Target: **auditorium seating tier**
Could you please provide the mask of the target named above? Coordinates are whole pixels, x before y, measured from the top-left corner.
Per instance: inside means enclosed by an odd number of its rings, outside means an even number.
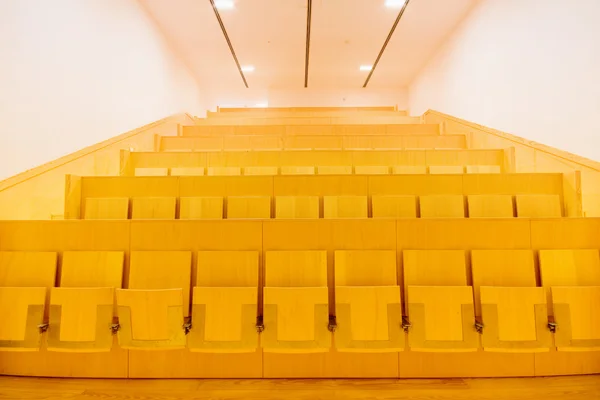
[[[177,130],[177,136],[154,136],[154,152],[121,149],[119,176],[67,176],[63,221],[0,221],[0,374],[12,375],[105,378],[423,378],[538,376],[600,373],[600,219],[581,217],[581,193],[570,185],[566,172],[516,173],[515,148],[471,149],[473,138],[464,132],[449,132],[445,124],[428,124],[393,107],[355,108],[310,108],[222,109]]]

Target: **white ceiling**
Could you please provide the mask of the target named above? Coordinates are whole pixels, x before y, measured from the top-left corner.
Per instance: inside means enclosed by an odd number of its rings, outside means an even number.
[[[235,0],[235,9],[219,11],[241,65],[254,65],[255,72],[245,73],[250,89],[299,88],[304,87],[304,74],[307,4],[307,0]],[[321,89],[336,88],[361,88],[369,72],[359,71],[359,66],[373,64],[400,10],[385,8],[383,0],[313,0],[310,51],[309,87]],[[241,89],[244,85],[223,35],[209,0],[138,0],[156,21],[173,47],[192,70],[200,84],[225,89]],[[420,69],[478,0],[411,0],[369,84],[369,88],[399,88],[407,86]]]

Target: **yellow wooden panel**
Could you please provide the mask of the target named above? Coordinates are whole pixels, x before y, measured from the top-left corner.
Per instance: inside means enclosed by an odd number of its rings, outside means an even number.
[[[271,215],[271,198],[269,197],[256,196],[234,197],[227,197],[227,219],[242,218],[255,218],[268,219]]]
[[[558,350],[600,350],[600,286],[572,287],[558,287],[551,287],[555,321],[558,325],[555,337],[555,342]]]
[[[250,176],[263,175],[271,176],[274,175],[278,175],[278,167],[260,166],[256,166],[252,167],[244,167],[244,175]]]
[[[536,273],[534,265],[534,259],[532,250],[472,250],[471,257],[473,284],[475,291],[475,302],[478,316],[479,314],[479,290],[481,286],[516,287],[536,287]]]
[[[264,352],[297,353],[326,352],[331,348],[331,333],[327,330],[329,316],[328,307],[328,289],[324,286],[319,287],[264,287],[264,312],[263,318],[265,329],[261,336],[261,342]],[[269,272],[267,272],[267,286],[269,283]]]
[[[324,196],[324,218],[368,218],[367,196]]]
[[[168,174],[168,168],[135,168],[135,176],[167,176]]]
[[[233,151],[248,150],[260,151],[263,150],[279,150],[283,148],[282,140],[282,136],[267,136],[267,134],[263,134],[262,136],[242,135],[237,134],[233,136],[223,136],[223,148],[226,150],[235,150]],[[248,127],[235,127],[238,128],[250,128]],[[276,129],[281,127],[272,127]]]
[[[387,166],[366,166],[358,165],[354,167],[355,173],[355,174],[360,175],[386,175],[390,173],[390,168]]]
[[[190,302],[191,272],[191,252],[187,251],[131,251],[128,288],[133,289],[182,289],[183,296],[184,312],[187,317],[188,314],[188,306]]]
[[[497,173],[501,173],[501,169],[500,165],[467,165],[466,168],[466,173],[471,174],[482,174]]]
[[[409,346],[412,351],[447,352],[476,351],[479,345],[478,334],[473,326],[475,322],[472,287],[463,285],[453,286],[411,286],[407,287],[406,291],[408,307],[408,317],[411,324],[408,337]]]
[[[281,175],[314,175],[315,173],[315,167],[313,166],[282,166],[281,169]]]
[[[423,218],[464,218],[464,197],[461,195],[427,195],[425,196],[420,196],[420,216]]]
[[[416,196],[372,196],[371,200],[372,202],[372,212],[373,218],[417,218],[417,200]]]
[[[267,251],[265,254],[265,286],[270,287],[314,287],[327,287],[327,255],[326,251]]]
[[[49,288],[54,286],[56,278],[57,262],[57,254],[54,252],[3,252],[0,252],[0,287],[42,287]]]
[[[541,282],[544,287],[559,286],[600,286],[600,257],[597,249],[582,249],[580,250],[540,250],[539,253]]]
[[[203,167],[186,167],[184,168],[171,168],[170,171],[170,175],[173,176],[203,176],[205,173],[205,168]]]
[[[454,174],[446,175],[439,175],[407,174],[405,175],[375,176],[369,177],[369,194],[372,195],[463,195],[463,178],[465,175]]]
[[[113,320],[114,287],[97,287],[95,288],[55,288],[51,289],[50,306],[50,315],[48,335],[48,349],[58,351],[90,352],[97,351],[110,351],[113,341],[110,326]]]
[[[600,218],[549,218],[547,219],[523,220],[523,222],[528,222],[531,227],[531,248],[540,249],[591,249],[600,247]]]
[[[180,197],[180,219],[184,220],[187,219],[223,219],[223,197]]]
[[[208,176],[204,177],[180,177],[180,188],[179,197],[203,197],[207,196],[212,197],[243,196],[271,196],[273,193],[273,177],[267,176]]]
[[[404,219],[396,220],[397,226],[397,249],[461,249],[465,250],[478,249],[526,249],[531,248],[530,221],[522,219],[471,219],[465,218],[441,219]]]
[[[543,288],[537,287],[504,287],[482,286],[480,290],[482,320],[484,325],[482,339],[484,350],[489,351],[523,352],[548,351],[552,344],[551,334],[547,327],[547,315],[546,296]]]
[[[338,326],[335,332],[335,346],[339,351],[358,352],[387,352],[404,350],[405,336],[402,327],[402,308],[399,286],[339,286],[336,280],[336,318]]]
[[[259,255],[258,251],[198,251],[196,286],[205,287],[258,287],[259,261]]]
[[[90,177],[82,177],[81,181],[82,187],[82,199],[95,198],[108,198],[125,197],[129,198],[138,197],[178,197],[180,177],[158,176],[148,177],[112,176],[92,176]]]
[[[241,175],[241,168],[239,167],[208,167],[207,170],[207,175],[210,176],[234,176]]]
[[[319,196],[278,196],[275,198],[276,210],[276,218],[319,218]]]
[[[258,347],[258,333],[255,327],[257,312],[258,288],[254,287],[194,287],[193,306],[193,313],[192,320],[194,324],[191,331],[188,335],[188,347],[191,351],[229,353],[240,353],[255,352]]]
[[[185,333],[183,328],[184,318],[184,312],[188,309],[189,303],[183,301],[184,297],[183,292],[180,287],[179,289],[155,290],[130,290],[116,289],[120,328],[118,332],[119,347],[130,349],[183,348],[186,342]]]
[[[466,174],[462,176],[464,190],[464,194],[504,194],[511,195],[534,194],[553,194],[557,195],[563,193],[563,175],[551,173],[505,173],[503,174]]]
[[[433,166],[433,165],[429,167],[429,173],[432,174],[463,174],[464,172],[464,167],[462,166]]]
[[[352,174],[352,170],[353,170],[352,166],[318,166],[317,169],[317,173],[320,175],[348,175]]]
[[[40,345],[40,335],[38,325],[43,323],[45,302],[46,298],[46,287],[0,287],[0,313],[2,316],[2,322],[0,325],[0,347],[5,349],[14,350],[38,350]]]
[[[516,197],[517,217],[536,218],[561,217],[562,213],[559,195],[517,195]]]
[[[464,286],[468,285],[465,252],[462,250],[403,250],[403,275],[405,288],[410,285],[415,286]]]
[[[508,195],[467,195],[469,218],[513,218],[514,214],[512,196]]]
[[[132,219],[175,219],[176,205],[176,197],[140,197],[132,199]]]
[[[415,175],[426,174],[427,172],[427,167],[418,165],[418,166],[403,165],[401,166],[393,166],[392,169],[392,174],[399,175]]]
[[[343,141],[344,137],[338,136],[323,135],[307,136],[284,136],[282,139],[284,149],[300,149],[307,150],[330,149],[340,149],[344,148]]]
[[[397,285],[396,250],[339,250],[334,252],[335,272],[335,286],[390,286]]]
[[[87,198],[85,201],[84,219],[128,219],[129,199],[126,197],[121,197],[119,198]]]
[[[65,251],[63,255],[62,265],[60,277],[60,287],[74,288],[75,287],[104,287],[121,288],[123,279],[124,252],[112,251]]]
[[[273,177],[273,191],[275,196],[338,196],[342,195],[351,196],[367,196],[368,190],[369,180],[376,177],[359,176],[353,175],[329,176],[322,175],[320,176],[287,176]],[[383,175],[377,178],[385,178]]]

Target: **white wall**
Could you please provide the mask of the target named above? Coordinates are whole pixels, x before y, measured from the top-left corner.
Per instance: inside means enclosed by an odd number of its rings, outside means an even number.
[[[153,22],[135,0],[0,0],[0,179],[4,178],[175,113],[186,112],[200,114],[203,110],[198,85],[188,69],[172,51]]]
[[[481,0],[449,39],[414,80],[409,89],[411,114],[419,114],[430,108],[594,159],[600,160],[600,26],[598,19],[600,8],[600,0]]]

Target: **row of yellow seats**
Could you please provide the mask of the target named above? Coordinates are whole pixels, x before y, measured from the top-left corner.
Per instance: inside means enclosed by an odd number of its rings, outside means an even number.
[[[249,167],[220,167],[164,168],[135,168],[135,176],[205,176],[238,176],[242,175],[249,176],[298,175],[349,175],[353,174],[362,175],[385,175],[392,174],[396,175],[417,174],[461,174],[465,173],[474,174],[501,173],[501,167],[497,165],[469,165],[465,166],[372,166],[298,166],[292,167],[288,166],[276,167],[261,166]]]
[[[328,351],[332,345],[340,351],[370,352],[383,351],[468,351],[525,352],[546,351],[555,346],[559,351],[600,350],[600,264],[598,250],[540,250],[540,272],[542,287],[537,286],[533,252],[529,250],[472,250],[468,272],[465,252],[452,250],[403,250],[403,274],[398,274],[395,250],[343,250],[334,253],[334,274],[328,278],[327,251],[266,251],[261,324],[257,318],[259,306],[259,253],[255,251],[202,251],[197,254],[196,276],[193,280],[192,255],[189,251],[131,252],[127,289],[120,289],[123,276],[123,252],[64,252],[59,287],[55,287],[57,253],[0,253],[0,309],[4,318],[0,328],[0,347],[17,350],[38,350],[41,345],[40,326],[47,330],[47,349],[58,351],[109,351],[112,346],[112,331],[117,329],[119,346],[130,349],[183,348],[203,352],[253,352],[260,346],[264,351],[286,353]],[[334,289],[336,325],[330,325],[329,287]],[[47,292],[50,287],[49,323],[46,327],[44,314]],[[189,310],[191,285],[193,286],[191,321]],[[115,305],[119,323],[113,319]]]
[[[268,196],[191,197],[181,197],[178,205],[176,197],[137,197],[131,199],[131,215],[130,211],[130,199],[126,197],[110,198],[87,198],[85,202],[84,219],[161,219],[268,219],[272,217],[284,219],[313,218],[461,218],[466,216],[473,218],[511,218],[515,217],[536,218],[562,217],[560,196],[556,195],[502,195],[433,195],[429,196],[372,196],[370,203],[367,196],[323,196],[321,205],[319,196],[275,196],[272,208],[272,198]]]

